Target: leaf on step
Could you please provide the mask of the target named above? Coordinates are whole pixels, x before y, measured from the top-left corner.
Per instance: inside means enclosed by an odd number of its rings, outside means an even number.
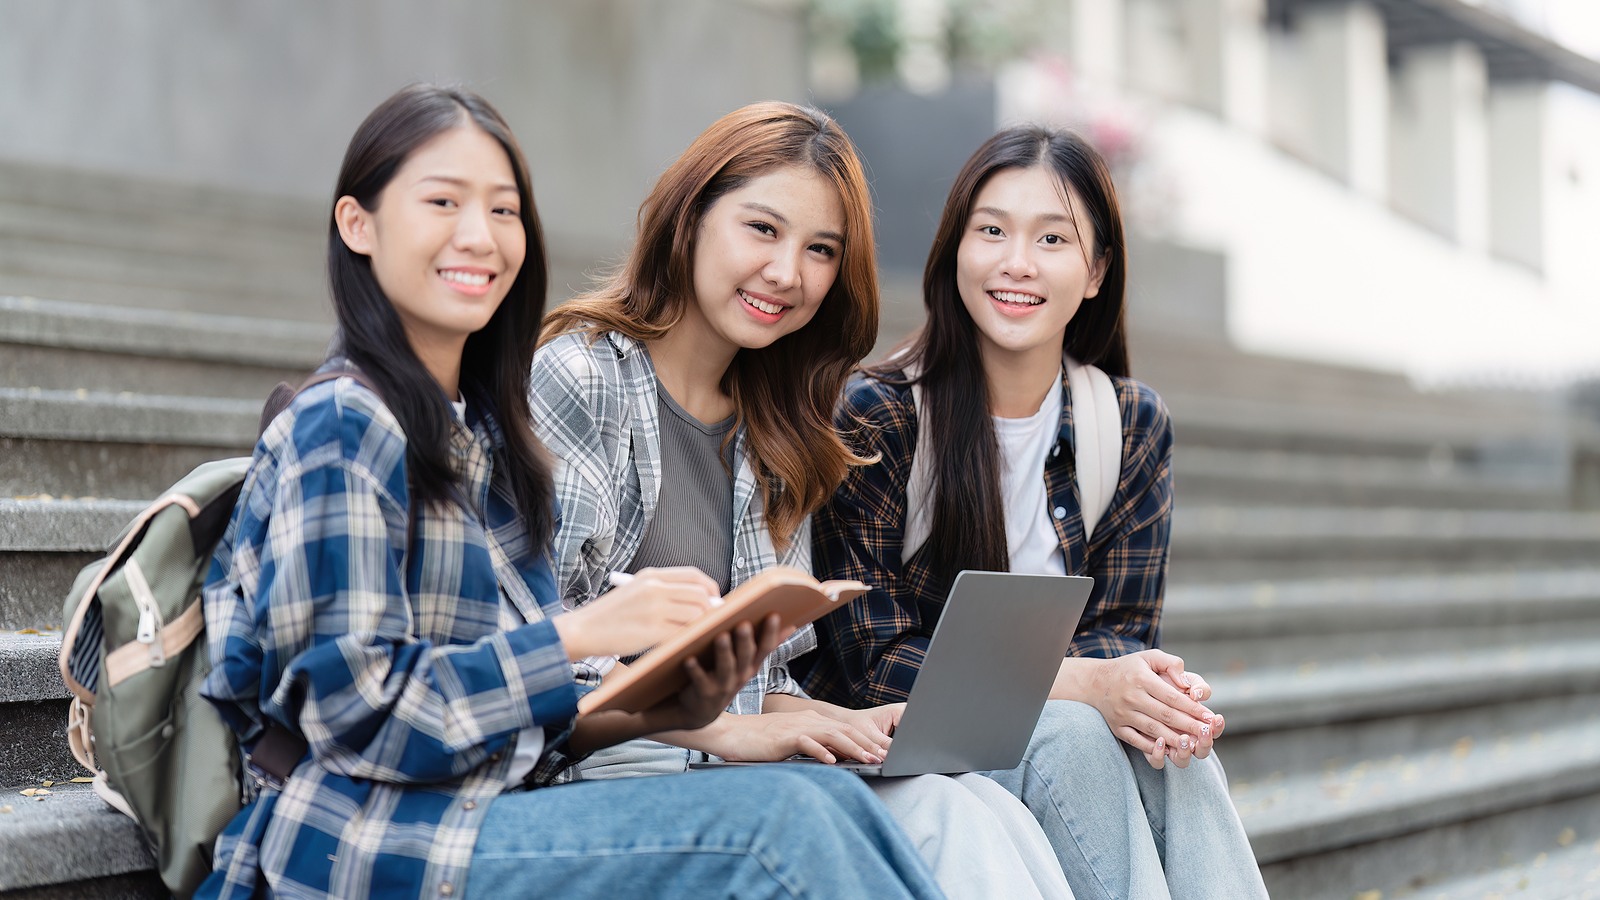
[[[1473,748],[1474,743],[1472,737],[1462,737],[1456,741],[1452,748],[1451,756],[1456,759],[1461,759],[1469,755]]]
[[[1561,847],[1565,847],[1569,846],[1575,842],[1577,838],[1576,832],[1573,828],[1569,827],[1561,830],[1556,839],[1556,843]]]
[[[1354,900],[1383,900],[1383,892],[1380,890],[1363,891],[1356,894]]]
[[[20,790],[20,795],[27,797],[33,797],[40,789],[32,788]]]
[[[84,776],[81,776],[70,779],[71,783],[93,783],[94,779],[93,777]]]
[[[52,787],[57,783],[51,780],[41,780],[41,786],[47,788]]]
[[[37,629],[31,628],[25,628],[17,631],[16,634],[27,635],[39,635],[40,633]]]
[[[9,805],[0,806],[0,814],[10,814],[14,812],[14,808]]]

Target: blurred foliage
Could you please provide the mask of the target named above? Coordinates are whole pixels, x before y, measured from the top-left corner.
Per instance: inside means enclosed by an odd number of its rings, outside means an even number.
[[[1038,30],[1034,24],[1044,0],[937,0],[911,5],[897,0],[809,0],[808,25],[813,40],[822,45],[846,47],[854,57],[862,83],[896,79],[904,53],[914,37],[928,33],[928,22],[907,22],[907,7],[919,7],[934,21],[937,47],[951,69],[991,71],[1003,62],[1032,51],[1038,42]]]

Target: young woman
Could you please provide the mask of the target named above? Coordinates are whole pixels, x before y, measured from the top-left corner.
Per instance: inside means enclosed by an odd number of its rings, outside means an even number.
[[[559,592],[571,608],[603,601],[609,576],[664,565],[691,565],[711,574],[723,591],[776,564],[810,570],[809,515],[861,459],[846,448],[832,426],[832,408],[852,367],[871,349],[877,328],[877,294],[868,191],[855,150],[834,122],[821,112],[784,103],[761,103],[736,110],[712,125],[667,169],[642,207],[634,249],[606,285],[551,312],[534,364],[532,404],[541,438],[554,453],[563,516],[555,541]],[[680,771],[703,752],[732,760],[780,760],[801,752],[831,763],[841,757],[880,762],[903,704],[858,711],[808,699],[788,672],[788,661],[816,645],[808,627],[779,647],[722,717],[705,729],[656,735],[663,743],[635,741],[589,759],[583,778]],[[1043,835],[1020,803],[979,776],[964,780],[930,777],[873,781],[875,788],[929,859],[947,893],[965,896],[1064,896],[1068,890]]]
[[[214,871],[200,895],[322,897],[621,896],[649,883],[670,897],[732,892],[830,897],[882,890],[895,897],[938,895],[930,875],[879,804],[840,773],[743,772],[537,789],[585,751],[663,728],[700,726],[714,718],[780,638],[770,621],[759,640],[747,627],[719,640],[714,669],[689,666],[690,686],[650,711],[574,721],[579,682],[572,660],[641,650],[702,612],[711,592],[703,576],[683,569],[648,572],[589,608],[562,615],[546,550],[558,516],[548,460],[531,433],[526,404],[527,377],[547,283],[542,238],[521,153],[501,117],[475,94],[414,85],[381,104],[355,132],[340,173],[329,233],[329,266],[343,349],[327,368],[349,374],[304,389],[266,431],[204,591],[214,669],[202,690],[237,730],[256,767],[266,767],[266,746],[289,747],[287,779],[267,779],[217,842]]]
[[[1094,576],[1093,594],[1021,769],[990,775],[1021,798],[1039,818],[1078,897],[1264,897],[1258,870],[1210,749],[1224,722],[1203,706],[1210,686],[1155,646],[1168,552],[1171,514],[1171,423],[1157,394],[1130,378],[1123,326],[1125,251],[1116,195],[1103,159],[1081,139],[1066,132],[1019,126],[1002,131],[982,146],[959,173],[947,200],[925,271],[926,324],[887,360],[850,383],[836,418],[859,454],[876,462],[853,470],[818,517],[818,572],[873,584],[873,592],[818,623],[821,647],[805,683],[815,695],[847,706],[903,701],[916,676],[954,575],[964,568]],[[1075,398],[1066,385],[1072,360],[1098,367],[1112,377],[1123,434],[1120,476],[1108,510],[1088,534],[1077,491],[1072,441]],[[909,499],[929,512],[931,527],[924,543],[902,559]],[[913,461],[921,458],[929,477],[912,481]]]

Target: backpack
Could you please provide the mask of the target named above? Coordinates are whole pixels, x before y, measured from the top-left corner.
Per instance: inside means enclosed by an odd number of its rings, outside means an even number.
[[[1064,356],[1071,401],[1074,407],[1073,426],[1074,463],[1086,538],[1093,535],[1095,527],[1108,510],[1120,477],[1122,458],[1122,420],[1114,386],[1108,376],[1097,367]],[[906,516],[901,559],[906,560],[924,544],[931,533],[932,506],[925,501],[932,495],[933,467],[924,455],[914,455],[908,479]],[[922,385],[918,383],[912,386],[913,406],[919,409],[923,406]],[[918,415],[918,447],[925,446],[927,431],[923,417]],[[918,374],[907,367],[906,375],[914,379]]]
[[[210,872],[214,839],[255,793],[234,732],[198,690],[211,668],[200,596],[214,550],[226,530],[251,463],[250,456],[206,462],[181,479],[123,528],[106,556],[82,569],[65,601],[59,668],[72,697],[66,734],[75,758],[94,775],[92,789],[111,806],[137,821],[154,851],[162,881],[179,898],[191,895]],[[269,776],[285,778],[305,752],[304,740],[282,728],[269,732],[277,758],[263,765],[263,748],[259,743],[248,761],[252,770],[265,768]],[[300,392],[314,384],[348,375],[372,389],[369,382],[353,370],[339,369],[315,374],[297,389],[280,382],[262,411],[261,430]]]

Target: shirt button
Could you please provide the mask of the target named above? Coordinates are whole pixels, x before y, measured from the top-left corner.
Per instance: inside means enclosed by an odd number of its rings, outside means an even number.
[[[1067,513],[1066,509],[1062,506],[1058,506],[1054,508],[1053,513],[1054,517],[1059,520],[1064,519]]]
[[[445,882],[440,885],[439,891],[442,896],[452,896],[454,892],[454,888],[452,884],[448,882]]]
[[[742,568],[745,566],[746,562],[745,557],[739,555],[736,560],[736,566]]]
[[[464,809],[470,811],[476,809],[477,805],[475,801],[469,800],[463,804]]]

